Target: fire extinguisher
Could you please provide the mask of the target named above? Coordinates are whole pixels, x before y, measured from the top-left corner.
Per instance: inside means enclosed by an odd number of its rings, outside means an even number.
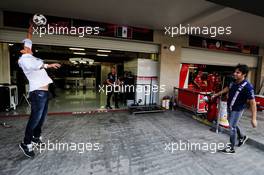
[[[207,104],[207,120],[211,122],[217,119],[218,110],[217,105],[217,98],[213,98],[212,100],[211,96],[210,94],[210,96],[206,96],[205,99],[204,99]]]

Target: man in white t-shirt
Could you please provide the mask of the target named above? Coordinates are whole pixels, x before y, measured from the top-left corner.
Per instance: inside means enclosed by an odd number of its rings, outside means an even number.
[[[34,157],[35,155],[33,149],[32,142],[34,144],[41,145],[41,129],[46,117],[48,109],[48,97],[49,93],[48,92],[49,84],[53,82],[51,78],[48,75],[45,69],[52,68],[56,69],[60,68],[61,64],[44,64],[43,60],[38,58],[34,57],[31,49],[32,47],[32,40],[31,42],[32,34],[32,26],[31,26],[28,34],[28,38],[23,40],[24,46],[21,51],[22,55],[17,62],[22,69],[29,82],[29,89],[30,93],[29,96],[31,103],[31,114],[28,121],[26,128],[24,140],[19,146],[23,152],[27,157]]]

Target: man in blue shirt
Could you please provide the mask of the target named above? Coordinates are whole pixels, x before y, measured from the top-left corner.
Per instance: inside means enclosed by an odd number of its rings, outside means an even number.
[[[247,103],[249,103],[252,116],[252,118],[251,123],[254,128],[257,126],[256,113],[256,105],[254,93],[254,90],[252,86],[246,79],[249,69],[247,65],[242,65],[240,64],[235,67],[234,75],[233,73],[234,81],[230,83],[229,87],[224,88],[223,90],[213,95],[212,98],[214,98],[221,95],[222,94],[228,93],[228,99],[227,103],[228,117],[230,132],[230,142],[229,146],[228,146],[222,150],[220,150],[224,153],[231,154],[235,153],[235,149],[234,148],[236,141],[237,138],[238,140],[238,145],[239,147],[245,143],[247,141],[248,137],[242,134],[242,133],[239,127],[238,128],[238,123],[243,113],[243,112],[247,105]]]

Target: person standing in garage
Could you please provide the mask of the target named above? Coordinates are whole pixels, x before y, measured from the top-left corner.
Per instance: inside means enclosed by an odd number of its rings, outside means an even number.
[[[51,78],[48,75],[45,69],[51,68],[58,69],[60,66],[60,64],[44,64],[43,60],[40,59],[33,56],[32,50],[32,40],[31,42],[32,34],[32,25],[31,25],[26,39],[23,40],[24,45],[21,51],[22,55],[17,62],[22,69],[29,82],[29,92],[30,92],[29,96],[31,104],[31,112],[26,128],[24,140],[19,146],[23,152],[27,157],[33,158],[35,155],[32,143],[39,145],[42,143],[41,138],[41,134],[42,126],[46,117],[48,109],[48,101],[49,91],[48,93],[49,84],[53,82]]]
[[[232,154],[236,153],[234,148],[236,143],[236,140],[238,140],[238,147],[242,146],[247,140],[249,138],[245,135],[243,135],[239,127],[238,126],[239,121],[248,102],[250,105],[251,114],[252,118],[251,123],[254,128],[257,127],[257,121],[256,104],[253,86],[246,80],[247,75],[249,71],[249,69],[247,65],[242,65],[240,64],[235,67],[234,75],[233,73],[234,81],[230,83],[229,87],[224,88],[223,90],[213,95],[212,98],[219,96],[222,94],[228,93],[228,99],[227,103],[228,117],[230,132],[230,143],[227,147],[220,151],[227,154]]]
[[[108,109],[112,109],[111,104],[110,106],[110,102],[112,95],[113,94],[114,94],[115,108],[119,108],[118,101],[118,92],[115,92],[115,86],[120,85],[120,82],[116,72],[116,68],[114,67],[112,67],[111,70],[112,71],[108,74],[106,82],[107,84],[107,92],[108,90],[107,97],[107,103],[106,108]]]

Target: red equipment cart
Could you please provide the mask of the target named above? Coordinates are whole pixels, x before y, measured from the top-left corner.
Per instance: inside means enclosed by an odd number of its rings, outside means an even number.
[[[255,99],[257,104],[257,109],[260,111],[264,110],[264,96],[262,95],[255,95]]]
[[[193,112],[197,114],[203,114],[207,113],[207,104],[205,100],[204,101],[204,97],[210,94],[210,92],[202,92],[194,90],[189,89],[179,88],[175,87],[174,89],[175,91],[178,90],[178,94],[176,99],[177,101],[178,106],[184,108]]]

